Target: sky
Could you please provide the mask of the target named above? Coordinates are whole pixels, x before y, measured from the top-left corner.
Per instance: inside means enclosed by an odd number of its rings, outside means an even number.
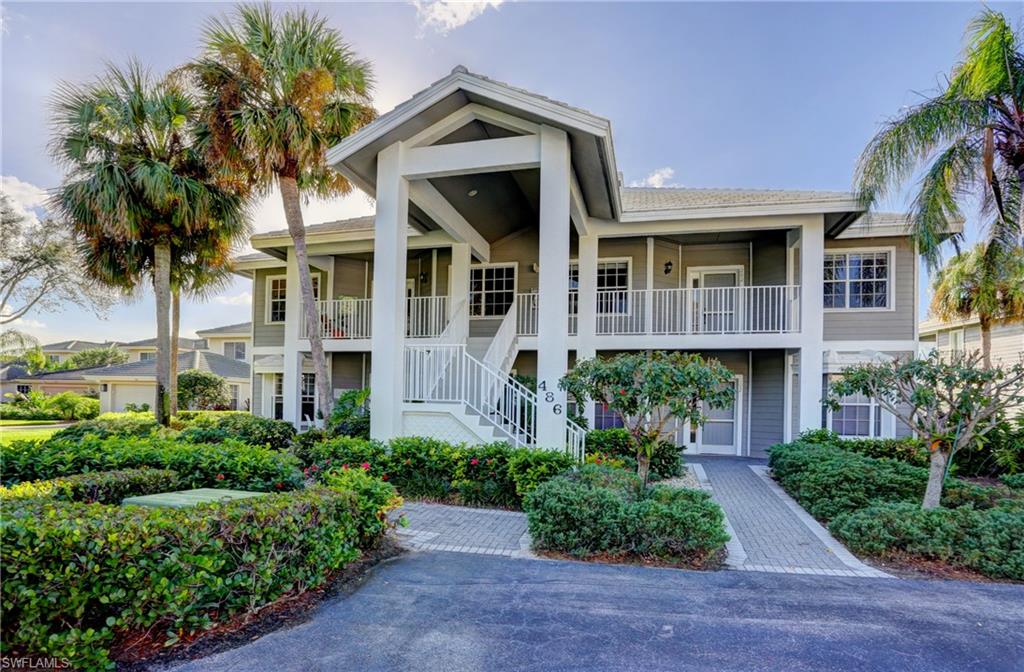
[[[547,3],[522,1],[418,2],[308,4],[341,32],[355,51],[374,65],[374,105],[383,113],[459,66],[593,112],[611,120],[618,164],[628,185],[848,190],[858,155],[881,122],[936,90],[960,53],[964,28],[982,6],[975,3]],[[231,10],[231,3],[26,3],[2,2],[0,173],[4,188],[30,216],[42,217],[45,192],[59,184],[62,174],[47,155],[49,98],[59,81],[87,82],[102,72],[106,62],[122,64],[134,56],[159,74],[196,55],[204,20]],[[103,319],[73,306],[56,313],[33,312],[15,326],[46,342],[68,339],[129,340],[153,337],[156,311],[150,294],[114,307]],[[182,334],[251,318],[251,282],[241,278],[205,303],[182,302]],[[309,203],[303,208],[307,224],[372,213],[372,201],[356,193],[342,200]],[[273,193],[254,212],[255,231],[286,228],[279,196]],[[1022,4],[990,4],[1019,24]],[[980,230],[972,215],[968,222],[968,239],[977,238]],[[906,208],[906,194],[889,204],[894,209]]]

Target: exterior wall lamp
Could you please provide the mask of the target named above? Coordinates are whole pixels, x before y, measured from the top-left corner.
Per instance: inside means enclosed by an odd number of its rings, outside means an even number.
[[[673,267],[673,263],[671,260],[664,263],[664,274],[667,275],[671,274]]]

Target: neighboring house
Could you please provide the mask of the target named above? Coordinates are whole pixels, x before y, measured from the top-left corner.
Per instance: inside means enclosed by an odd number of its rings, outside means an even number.
[[[83,351],[102,348],[109,348],[123,345],[117,341],[95,342],[80,340],[71,340],[43,345],[40,349],[50,362],[57,364],[64,362],[72,356]]]
[[[946,322],[933,318],[922,321],[919,326],[921,353],[925,354],[936,348],[942,354],[953,352],[968,352],[981,351],[981,330],[977,316],[972,318]],[[1017,362],[1024,354],[1024,322],[998,321],[991,326],[991,355],[994,364],[1008,364]]]
[[[0,403],[8,402],[12,400],[10,395],[14,395],[18,393],[27,393],[32,387],[18,381],[28,373],[26,368],[20,365],[14,364],[2,364],[0,367]]]
[[[141,361],[151,361],[156,359],[157,341],[156,337],[122,344],[118,347],[129,355],[129,363]],[[206,341],[202,338],[178,338],[179,353],[189,352],[206,349]]]
[[[91,369],[83,373],[84,377],[98,388],[102,412],[121,412],[129,404],[140,406],[146,403],[152,409],[156,394],[156,360],[147,359],[119,365]],[[218,354],[197,350],[178,354],[178,374],[194,369],[209,371],[226,379],[231,395],[231,409],[244,410],[250,406],[250,366],[244,362]]]
[[[866,216],[854,195],[841,192],[624,187],[620,182],[609,122],[583,110],[458,69],[328,151],[330,164],[376,201],[376,216],[309,226],[306,235],[333,391],[370,386],[372,436],[426,435],[457,441],[508,440],[516,444],[579,449],[581,431],[567,416],[569,402],[557,381],[577,359],[626,351],[678,350],[718,357],[735,375],[736,405],[711,413],[704,427],[676,426],[675,441],[693,452],[762,456],[769,446],[824,424],[850,436],[892,436],[907,431],[869,400],[851,398],[839,411],[824,413],[820,401],[826,379],[852,362],[912,356],[917,348],[918,259],[900,215]],[[236,259],[238,272],[253,279],[253,411],[308,426],[318,413],[292,238],[283,230],[253,235],[250,243],[258,252]],[[593,404],[581,410],[592,428],[613,426],[616,419]],[[510,372],[537,377],[537,395],[509,379]]]
[[[205,341],[205,350],[244,362],[251,363],[252,322],[246,322],[196,331],[199,338]]]
[[[19,392],[35,391],[50,395],[66,392],[73,392],[78,394],[94,396],[98,393],[98,386],[85,377],[87,373],[97,370],[96,368],[82,368],[51,371],[43,372],[31,375],[26,374],[13,381],[17,386]]]

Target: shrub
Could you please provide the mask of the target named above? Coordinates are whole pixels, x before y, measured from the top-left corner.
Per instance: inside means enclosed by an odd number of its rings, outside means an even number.
[[[182,488],[217,487],[265,491],[293,489],[302,485],[302,476],[297,459],[289,453],[228,441],[217,444],[191,444],[164,438],[111,437],[107,438],[91,435],[76,441],[53,439],[41,442],[19,441],[0,447],[0,454],[3,458],[3,483],[8,484],[31,480],[47,479],[87,472],[146,467],[171,469],[181,474]]]
[[[637,451],[636,442],[627,430],[620,428],[615,429],[595,430],[588,432],[586,438],[587,452],[602,453],[615,458],[624,460],[628,463],[636,464]],[[650,469],[657,477],[664,478],[676,477],[682,475],[683,463],[679,448],[669,441],[660,441],[656,446],[650,462]]]
[[[291,451],[298,458],[302,465],[309,467],[315,466],[321,469],[329,467],[347,465],[355,468],[368,463],[371,475],[379,477],[385,475],[388,465],[386,449],[384,445],[376,442],[350,437],[340,437],[312,443],[304,441],[293,445]]]
[[[48,396],[36,390],[24,395],[19,395],[12,401],[0,405],[0,417],[7,419],[30,420],[62,420],[69,421],[91,419],[99,416],[100,406],[98,399],[70,392],[65,392]]]
[[[330,416],[326,424],[327,433],[331,436],[349,436],[359,438],[369,439],[370,426],[369,401],[370,389],[359,389],[345,391],[336,400]]]
[[[211,440],[222,441],[229,437],[251,445],[261,445],[280,450],[287,449],[295,435],[295,428],[289,422],[251,415],[245,412],[200,412],[190,414],[180,413],[178,417],[187,424],[181,435],[186,441],[196,436],[201,441]]]
[[[460,502],[472,506],[490,505],[502,507],[516,507],[519,503],[519,497],[515,483],[509,473],[509,459],[513,452],[505,442],[485,445],[463,447],[451,451],[450,456],[453,465],[452,486]]]
[[[882,504],[840,515],[829,525],[829,529],[855,551],[881,557],[912,556],[972,569],[993,577],[1024,580],[1024,509],[999,506],[983,510],[967,507],[924,510],[917,504],[908,502]]]
[[[654,557],[679,564],[703,566],[719,552],[729,538],[724,529],[724,515],[708,494],[701,491],[655,486],[645,489],[638,477],[622,470],[586,464],[577,471],[554,478],[540,485],[523,499],[530,532],[538,548],[564,552],[579,557],[599,555]]]
[[[1005,475],[1000,478],[1004,485],[1014,490],[1024,490],[1024,473],[1017,473],[1019,474]]]
[[[602,465],[614,468],[624,469],[634,471],[636,470],[636,461],[629,458],[613,456],[607,453],[599,452],[588,452],[585,456],[585,464],[591,464]]]
[[[166,644],[260,608],[285,595],[318,587],[333,572],[358,556],[359,530],[368,528],[355,493],[313,488],[305,490],[181,509],[113,506],[26,499],[7,509],[0,527],[0,552],[4,568],[2,633],[5,646],[38,654],[68,658],[76,669],[109,668],[108,652],[116,632],[166,633]]]
[[[516,494],[521,498],[543,483],[575,466],[575,460],[568,454],[554,451],[526,450],[523,449],[512,451],[508,460],[508,473],[514,485]]]
[[[226,409],[230,403],[230,394],[226,380],[222,377],[209,371],[190,369],[177,374],[177,399],[179,407],[194,410],[211,410]]]
[[[444,500],[454,495],[452,481],[455,480],[455,466],[458,447],[440,440],[418,437],[406,437],[392,440],[388,446],[389,454],[388,468],[389,479],[404,496]]]
[[[353,492],[356,496],[356,502],[359,512],[359,539],[361,547],[366,548],[378,542],[389,527],[388,512],[401,506],[403,502],[393,485],[372,476],[360,468],[334,467],[321,476],[322,482],[330,489],[342,492]]]
[[[798,441],[807,444],[825,445],[877,458],[887,458],[894,459],[918,466],[927,467],[929,463],[929,455],[928,450],[923,441],[915,438],[855,439],[845,439],[830,430],[825,429],[807,430],[799,435]]]
[[[81,422],[75,425],[56,432],[51,438],[57,440],[80,440],[87,435],[93,435],[103,438],[112,436],[129,437],[139,437],[148,436],[160,428],[152,413],[144,412],[125,412],[123,413],[105,413],[92,420]]]
[[[143,468],[78,474],[49,480],[23,482],[8,488],[0,488],[0,500],[16,500],[34,498],[48,498],[53,500],[110,504],[118,504],[126,497],[173,491],[179,489],[180,478],[177,472],[164,469]]]

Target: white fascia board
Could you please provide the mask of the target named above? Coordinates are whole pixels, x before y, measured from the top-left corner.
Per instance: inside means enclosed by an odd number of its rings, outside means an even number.
[[[537,135],[529,135],[405,149],[402,164],[402,174],[406,179],[415,180],[489,172],[503,172],[537,167],[540,163],[540,141]]]
[[[469,103],[405,141],[408,147],[419,147],[431,145],[453,132],[473,121],[481,121],[516,133],[538,135],[541,128],[536,124],[503,112],[475,103]]]
[[[659,222],[667,220],[681,220],[782,215],[807,214],[821,214],[856,211],[863,209],[855,199],[771,205],[733,206],[694,208],[685,208],[676,210],[632,211],[622,213],[619,219],[621,223],[636,222]]]
[[[733,214],[726,216],[705,217],[686,219],[671,219],[631,222],[621,222],[597,219],[592,217],[589,220],[593,233],[601,237],[617,237],[677,235],[700,233],[797,228],[812,218],[815,214],[802,214],[783,216],[776,214],[753,216],[738,216]]]
[[[354,254],[370,252],[374,251],[374,239],[366,239],[357,241],[319,242],[308,245],[310,254],[324,255],[345,254]],[[418,249],[427,249],[437,247],[447,247],[456,242],[450,234],[443,230],[435,230],[422,234],[410,235],[406,244],[409,250]]]

